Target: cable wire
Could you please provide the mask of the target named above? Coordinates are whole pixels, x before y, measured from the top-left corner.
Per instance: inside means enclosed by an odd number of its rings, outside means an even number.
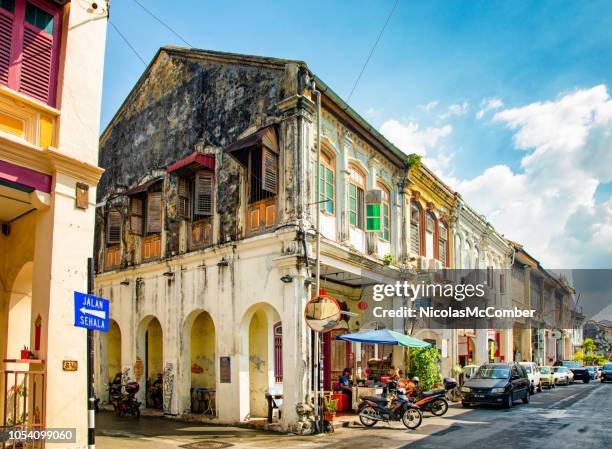
[[[144,11],[157,21],[172,33],[184,43],[189,47],[193,47],[190,43],[185,40],[182,36],[166,23],[161,19],[145,7],[141,2],[137,0],[133,0],[137,5],[141,7]]]
[[[396,0],[382,28],[360,72],[348,96],[347,103],[351,98],[370,60],[392,16],[400,0]]]
[[[109,23],[113,28],[116,31],[126,44],[138,58],[145,66],[146,68],[147,64],[142,57],[131,44],[127,38],[117,27],[113,22],[109,20]]]

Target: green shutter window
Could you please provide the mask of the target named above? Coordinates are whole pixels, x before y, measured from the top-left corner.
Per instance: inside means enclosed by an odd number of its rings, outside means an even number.
[[[319,169],[319,194],[320,210],[332,214],[334,213],[334,201],[335,197],[334,192],[334,172],[328,167],[321,162]]]
[[[357,226],[357,187],[353,184],[349,184],[349,223],[354,226]]]
[[[383,191],[378,189],[370,190],[366,193],[366,232],[379,232],[383,230],[382,225],[383,216],[382,211],[382,204]]]

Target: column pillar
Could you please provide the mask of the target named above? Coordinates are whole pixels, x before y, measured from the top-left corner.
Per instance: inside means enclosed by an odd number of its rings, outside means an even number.
[[[87,258],[92,256],[94,228],[95,191],[93,187],[97,181],[87,177],[90,185],[88,208],[84,210],[75,208],[75,192],[77,179],[67,172],[56,171],[53,176],[54,184],[51,196],[51,206],[46,210],[38,210],[35,238],[32,304],[32,316],[42,316],[40,348],[36,351],[34,339],[35,332],[33,322],[31,333],[32,337],[31,346],[39,358],[45,361],[42,370],[46,371],[46,428],[77,428],[76,444],[83,447],[87,441],[87,415],[86,411],[87,383],[87,373],[86,330],[73,325],[74,291],[87,292]],[[79,364],[76,372],[67,372],[62,369],[62,360],[74,360]]]
[[[475,329],[476,338],[475,341],[475,364],[480,365],[489,361],[488,340],[488,329]]]

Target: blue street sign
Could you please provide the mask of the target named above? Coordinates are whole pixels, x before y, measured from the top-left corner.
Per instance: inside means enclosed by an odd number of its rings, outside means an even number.
[[[415,307],[418,308],[426,308],[431,306],[432,299],[430,298],[432,297],[423,297],[425,298],[420,298],[415,300]]]
[[[78,327],[106,332],[108,331],[109,323],[109,306],[110,302],[106,299],[74,291],[74,325]]]

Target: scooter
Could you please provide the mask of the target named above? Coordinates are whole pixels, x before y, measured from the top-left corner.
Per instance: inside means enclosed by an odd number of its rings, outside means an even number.
[[[422,422],[422,413],[419,407],[408,400],[400,389],[398,391],[396,385],[391,385],[388,391],[396,391],[389,394],[389,397],[375,396],[367,396],[360,398],[361,402],[358,407],[359,419],[362,424],[367,427],[372,427],[379,421],[389,422],[401,420],[406,428],[413,430],[419,427]]]
[[[141,403],[135,398],[136,394],[139,390],[139,384],[136,382],[128,382],[125,387],[125,393],[115,390],[113,392],[109,391],[116,416],[120,417],[127,415],[133,415],[137,420],[140,416],[140,407]]]
[[[423,410],[431,413],[436,416],[443,416],[448,410],[449,405],[446,396],[448,391],[457,387],[457,381],[452,378],[444,378],[444,388],[435,389],[435,390],[417,393],[417,397],[409,397],[409,400]]]

